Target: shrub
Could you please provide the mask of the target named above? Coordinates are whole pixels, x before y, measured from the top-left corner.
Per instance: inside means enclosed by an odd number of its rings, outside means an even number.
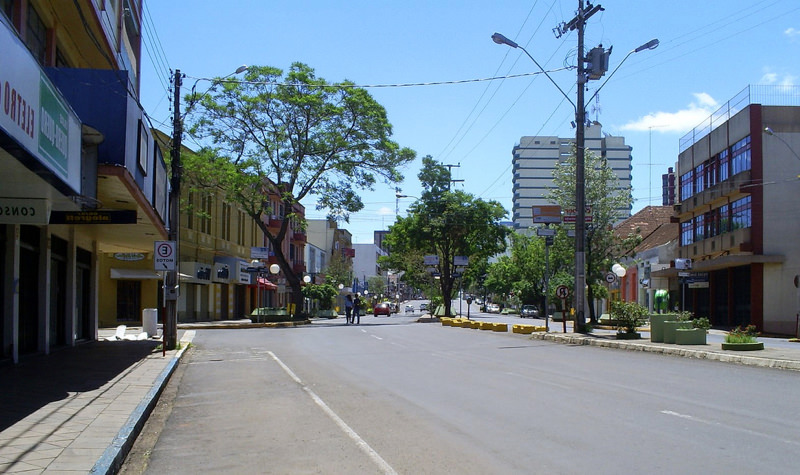
[[[339,292],[337,288],[329,284],[323,284],[319,285],[309,284],[303,288],[303,293],[305,297],[319,302],[319,308],[322,310],[329,310],[333,309],[335,299]]]
[[[620,333],[636,333],[636,329],[643,323],[648,312],[647,308],[635,302],[629,302],[615,301],[611,303],[611,314],[612,318],[617,324],[617,331]]]
[[[756,338],[758,334],[757,329],[754,325],[749,325],[743,329],[739,326],[727,333],[725,337],[725,343],[753,343],[758,342]]]
[[[693,328],[697,328],[702,329],[708,331],[711,326],[709,319],[705,317],[701,317],[695,318],[693,313],[689,311],[682,311],[678,313],[677,320],[680,321],[687,321],[693,323]]]

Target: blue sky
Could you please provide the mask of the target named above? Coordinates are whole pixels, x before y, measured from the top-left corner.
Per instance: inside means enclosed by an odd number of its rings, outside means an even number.
[[[367,88],[386,109],[394,130],[393,140],[416,151],[419,159],[403,170],[405,181],[399,185],[404,195],[417,196],[421,193],[417,177],[423,155],[454,166],[453,179],[465,180],[455,185],[480,198],[498,200],[510,213],[512,204],[511,151],[522,135],[572,136],[573,107],[546,77],[530,74],[539,70],[522,51],[493,43],[490,36],[498,31],[526,48],[575,102],[575,71],[562,69],[576,64],[577,35],[573,32],[556,39],[552,29],[575,16],[578,0],[423,1],[419,0],[273,1],[145,0],[141,102],[157,127],[170,131],[169,69],[180,69],[187,77],[183,84],[187,91],[196,80],[215,77],[229,74],[242,64],[275,66],[284,69],[297,60],[314,67],[318,76],[332,82],[348,79]],[[661,205],[661,175],[677,161],[679,139],[749,84],[800,85],[800,3],[796,0],[724,0],[659,2],[646,0],[595,1],[606,9],[588,20],[585,48],[613,46],[609,69],[613,70],[629,51],[655,37],[661,41],[658,49],[632,54],[598,94],[599,102],[587,104],[587,116],[602,123],[604,132],[623,137],[633,148],[634,212],[648,205]],[[351,231],[355,243],[372,243],[373,230],[386,229],[395,221],[396,205],[402,217],[412,198],[396,199],[393,185],[379,184],[375,190],[361,193],[366,207],[341,226]],[[307,218],[323,218],[312,202],[305,202]],[[602,80],[589,83],[588,100]],[[185,137],[188,147],[198,146],[191,137]]]

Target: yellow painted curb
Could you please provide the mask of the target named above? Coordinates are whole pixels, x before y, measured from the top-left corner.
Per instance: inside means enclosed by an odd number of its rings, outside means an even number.
[[[490,322],[485,322],[481,321],[480,324],[479,328],[482,330],[492,330],[493,328],[494,323]]]
[[[508,324],[504,323],[494,323],[492,327],[492,330],[496,332],[507,332],[508,330]]]

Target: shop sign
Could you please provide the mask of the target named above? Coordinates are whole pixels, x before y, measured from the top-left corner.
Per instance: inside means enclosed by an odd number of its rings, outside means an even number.
[[[49,224],[67,224],[80,225],[103,224],[136,224],[137,220],[137,214],[136,210],[106,210],[104,211],[52,211],[50,217]]]
[[[0,128],[16,141],[77,193],[80,189],[81,149],[81,126],[80,121],[41,69],[39,65],[24,45],[5,23],[0,22],[0,49],[3,53],[3,63],[12,67],[0,68]]]
[[[144,259],[145,255],[142,253],[136,253],[130,252],[132,253],[116,253],[113,255],[116,260],[125,261],[139,261]]]
[[[0,198],[0,223],[9,224],[39,224],[43,225],[49,223],[50,209],[50,204],[48,200],[40,199],[4,198]]]

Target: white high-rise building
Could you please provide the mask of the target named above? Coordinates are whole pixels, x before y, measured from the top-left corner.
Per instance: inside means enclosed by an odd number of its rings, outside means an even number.
[[[561,138],[553,136],[523,136],[513,150],[513,221],[515,230],[522,231],[532,227],[532,206],[553,205],[546,198],[549,189],[554,188],[553,171],[558,162],[565,159],[571,154],[575,138]],[[625,144],[625,137],[617,137],[602,133],[601,123],[593,122],[585,128],[585,142],[587,150],[607,159],[609,165],[614,171],[619,181],[620,188],[630,190],[632,163],[631,147]],[[631,208],[619,210],[620,220],[630,216]]]

